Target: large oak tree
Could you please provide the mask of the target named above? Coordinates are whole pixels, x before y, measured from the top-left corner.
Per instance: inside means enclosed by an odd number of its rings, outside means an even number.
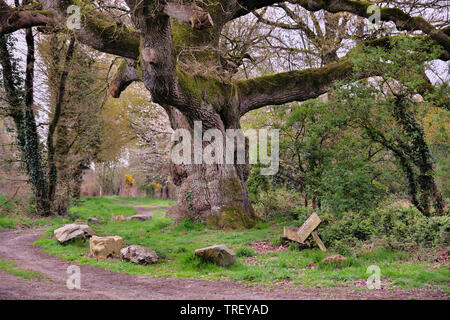
[[[77,40],[103,52],[123,57],[123,61],[110,86],[111,94],[116,97],[133,81],[142,81],[151,95],[153,102],[160,104],[168,113],[173,129],[185,128],[193,132],[193,121],[202,121],[203,130],[216,128],[223,132],[227,129],[240,128],[239,119],[249,111],[269,105],[278,105],[294,101],[304,101],[326,93],[335,80],[344,80],[355,76],[351,62],[345,57],[321,67],[266,75],[245,80],[232,80],[221,75],[226,73],[227,65],[218,49],[221,32],[226,24],[252,11],[283,2],[299,5],[309,11],[325,10],[330,13],[348,12],[354,15],[367,18],[372,14],[367,10],[371,3],[364,1],[340,0],[205,0],[201,1],[149,0],[125,0],[126,6],[117,5],[122,14],[114,20],[101,7],[102,1],[63,0],[42,0],[18,9],[8,6],[5,1],[0,0],[0,33],[9,33],[19,29],[34,27],[63,31],[66,25],[67,9],[70,5],[79,5],[82,14],[81,29],[72,30]],[[223,224],[227,217],[246,225],[254,214],[249,201],[246,182],[249,172],[249,165],[172,165],[172,179],[179,187],[179,202],[171,212],[184,215],[191,213],[217,224]],[[438,29],[421,17],[414,17],[398,8],[384,7],[381,11],[381,21],[393,21],[399,30],[420,31],[443,48],[443,59],[448,60],[450,49],[449,29]],[[195,72],[189,66],[199,64],[215,70],[208,73]],[[370,41],[371,45],[387,45],[386,37]],[[357,77],[366,77],[371,75],[360,72]],[[433,90],[431,86],[423,90]]]

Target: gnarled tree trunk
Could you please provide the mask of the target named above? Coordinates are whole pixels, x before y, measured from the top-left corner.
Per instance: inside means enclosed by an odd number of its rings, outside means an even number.
[[[256,216],[249,199],[246,181],[249,174],[249,164],[236,164],[225,164],[225,158],[222,164],[192,164],[177,164],[171,163],[171,179],[178,189],[178,203],[169,210],[168,214],[180,219],[185,218],[200,219],[211,225],[228,228],[250,227],[254,224]],[[194,138],[194,128],[191,120],[174,108],[167,109],[173,129],[187,129]],[[239,129],[239,121],[225,121],[217,114],[220,124],[219,129],[223,137],[223,150],[226,150],[226,129]],[[203,148],[210,143],[204,141]]]

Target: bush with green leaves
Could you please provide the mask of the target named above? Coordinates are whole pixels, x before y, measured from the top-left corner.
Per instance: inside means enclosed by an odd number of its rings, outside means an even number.
[[[185,219],[180,222],[180,223],[176,228],[177,231],[182,231],[186,232],[196,230],[201,230],[205,228],[205,226],[204,224],[200,222],[196,222],[190,219]]]
[[[256,254],[252,248],[246,247],[242,247],[236,250],[236,256],[239,257],[252,257],[256,255]]]
[[[342,162],[330,165],[324,172],[322,178],[322,183],[320,187],[322,190],[322,205],[337,214],[351,210],[358,211],[365,211],[376,207],[386,192],[386,187],[374,180],[375,171],[373,167],[367,163],[360,161],[354,161],[350,163]]]
[[[355,212],[347,212],[340,217],[328,214],[322,217],[323,222],[319,227],[319,232],[325,244],[333,248],[338,249],[350,248],[360,241],[380,242],[393,249],[403,249],[415,247],[425,247],[449,245],[450,238],[450,215],[427,217],[423,215],[415,208],[388,208],[384,209],[374,209],[367,213],[363,214]]]

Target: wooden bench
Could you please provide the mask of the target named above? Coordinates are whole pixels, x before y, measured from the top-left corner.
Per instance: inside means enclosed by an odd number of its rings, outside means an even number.
[[[313,231],[320,225],[321,221],[319,217],[316,213],[313,213],[305,222],[300,228],[287,226],[284,227],[284,233],[282,239],[287,240],[294,241],[304,245],[311,246],[307,240],[311,235],[322,252],[326,252],[327,250],[325,246],[316,231]]]

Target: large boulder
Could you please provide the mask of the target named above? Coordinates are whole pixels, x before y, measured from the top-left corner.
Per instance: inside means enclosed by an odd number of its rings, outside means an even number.
[[[126,260],[130,261],[134,263],[143,264],[151,264],[157,262],[158,258],[156,252],[149,248],[139,245],[132,245],[127,247],[120,250],[120,257],[122,260]]]
[[[64,243],[71,240],[78,238],[85,239],[91,237],[95,235],[91,228],[87,225],[79,224],[67,224],[62,227],[55,230],[54,229],[54,234],[56,238],[60,243]]]
[[[214,245],[212,246],[195,250],[195,256],[199,257],[204,260],[210,262],[214,263],[220,266],[225,267],[234,264],[236,261],[236,257],[235,253],[224,245]]]
[[[95,257],[106,258],[112,256],[119,256],[122,245],[122,238],[119,236],[110,236],[102,237],[92,236],[90,239],[90,254]]]

